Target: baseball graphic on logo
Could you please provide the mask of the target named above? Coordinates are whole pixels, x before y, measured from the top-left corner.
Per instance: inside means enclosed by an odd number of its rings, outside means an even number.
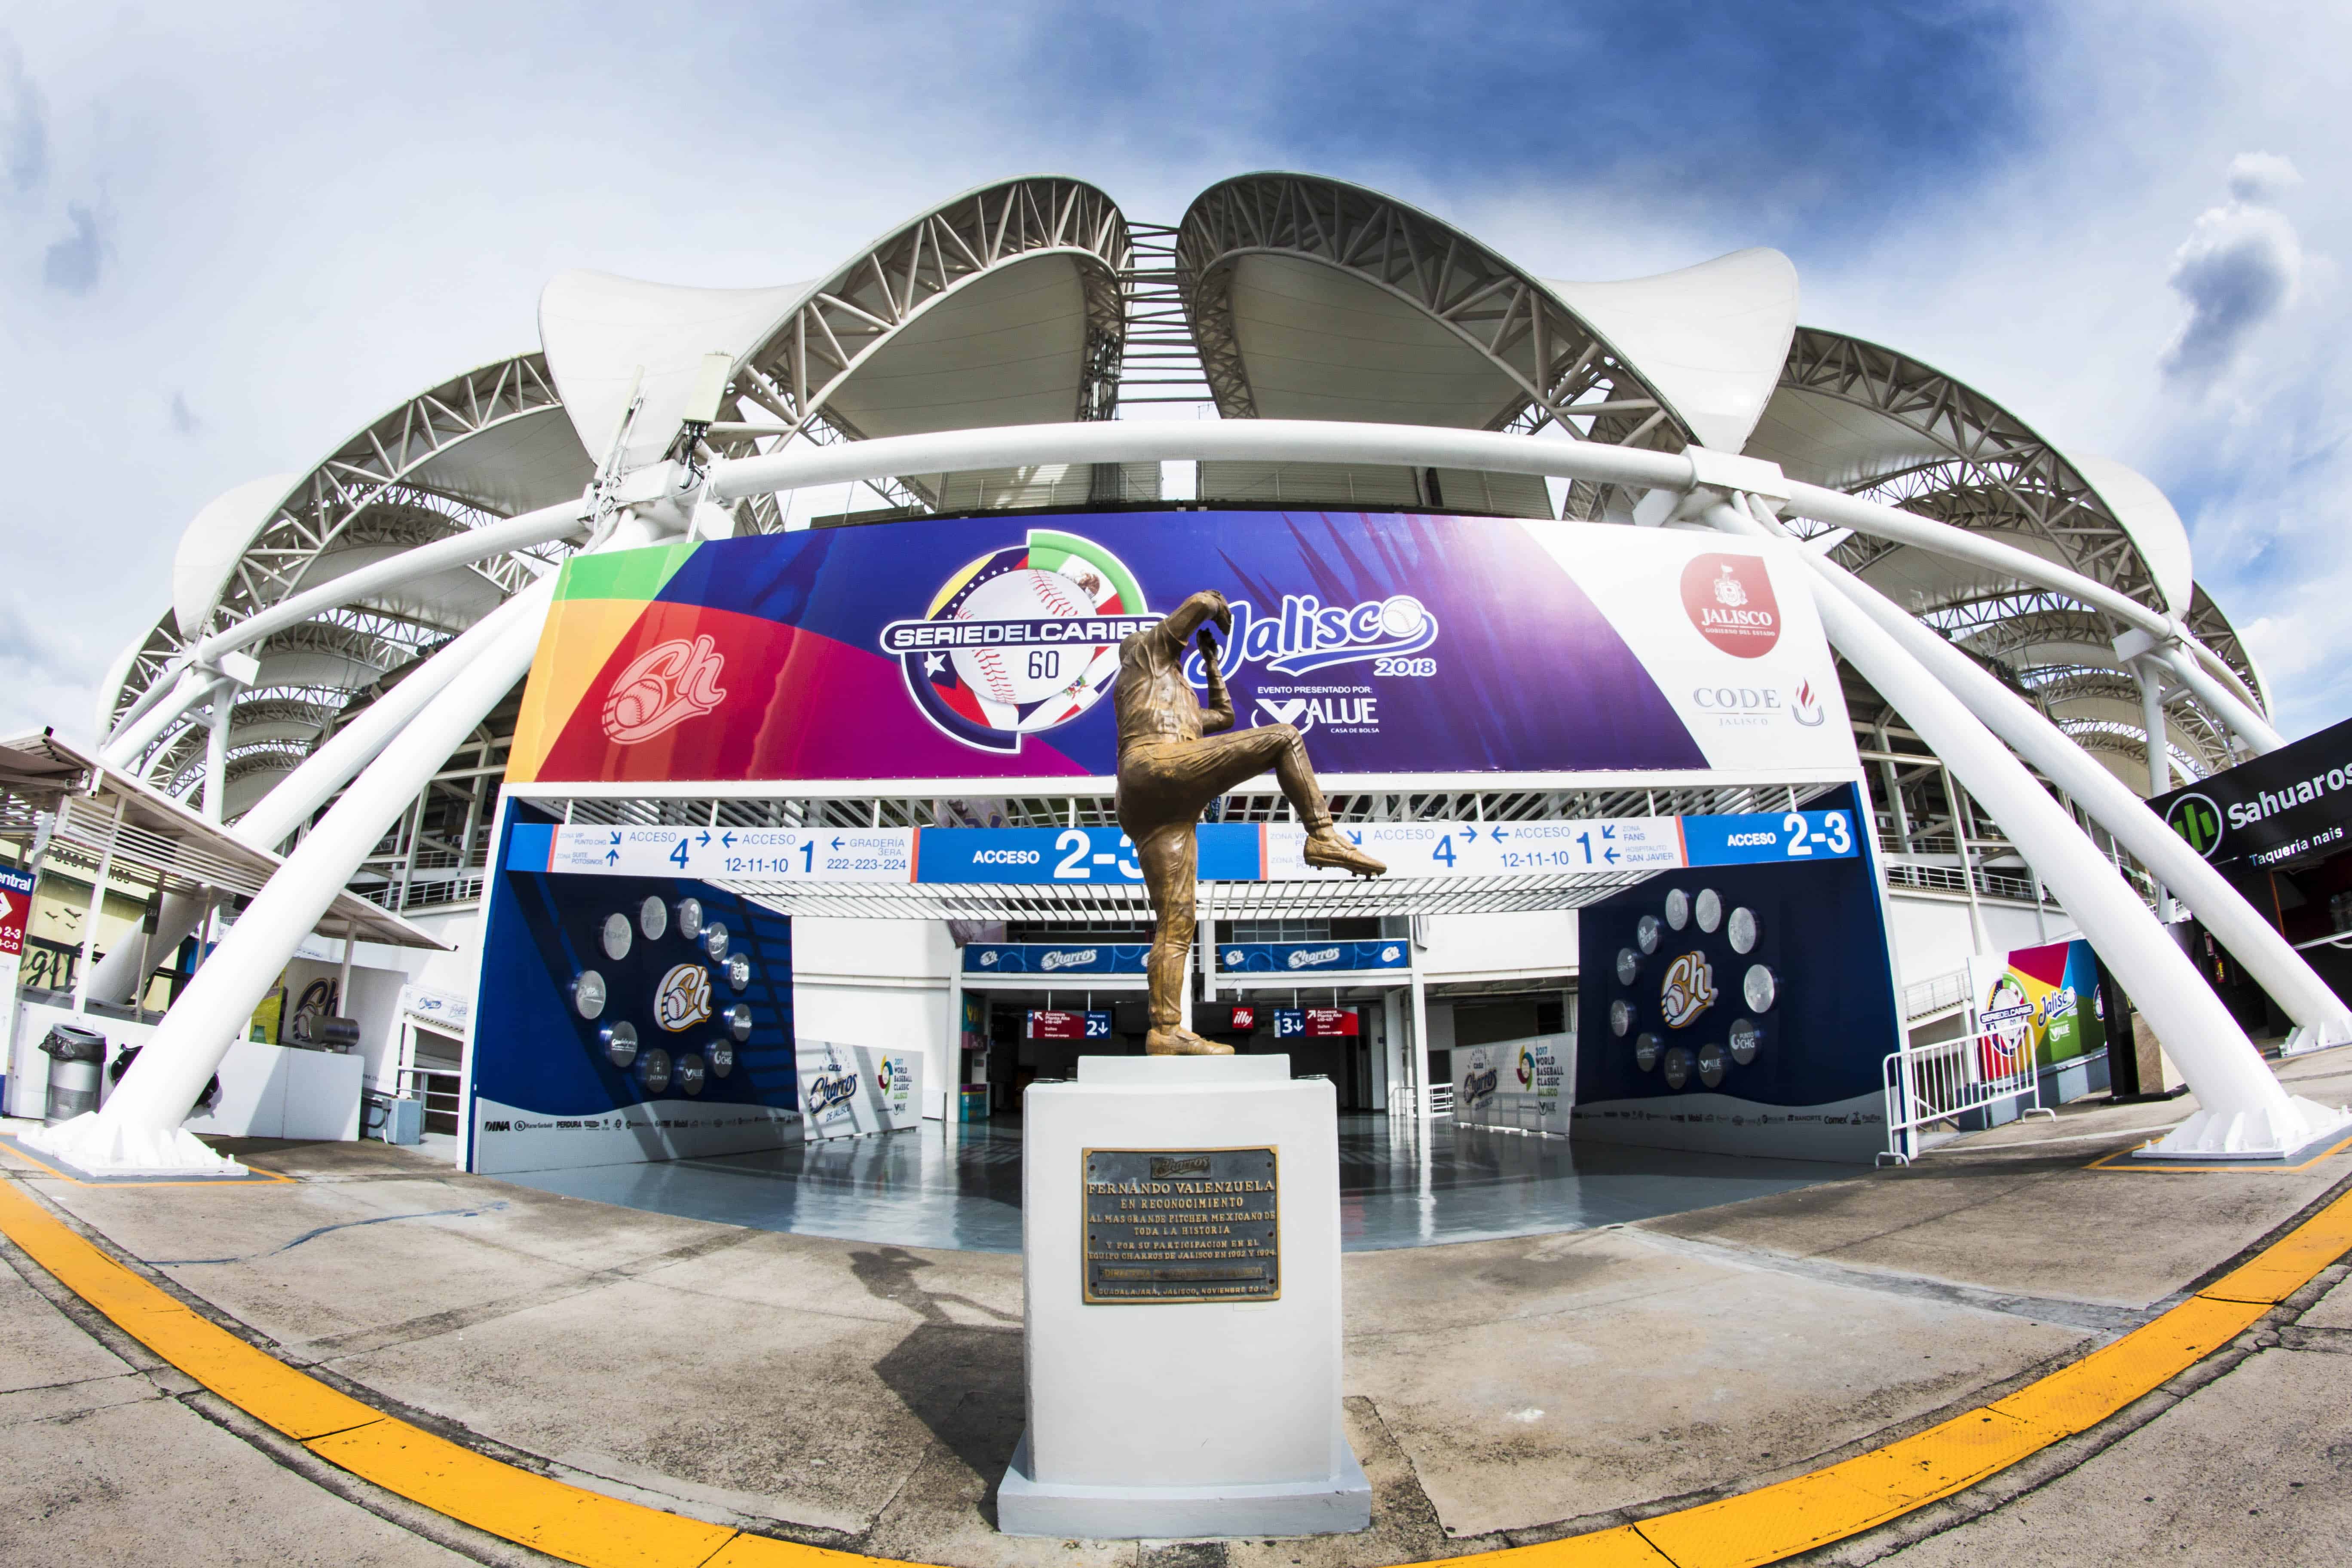
[[[619,745],[633,745],[654,738],[687,721],[709,712],[726,698],[727,692],[716,683],[725,665],[711,636],[700,635],[692,639],[672,638],[645,650],[613,679],[600,717],[605,735]]]
[[[668,1032],[683,1032],[709,1018],[712,1012],[712,988],[708,973],[698,963],[680,963],[666,973],[658,987],[656,999],[656,1014],[658,1026]]]
[[[1429,619],[1423,605],[1411,595],[1397,595],[1385,601],[1380,612],[1379,621],[1381,631],[1391,637],[1402,639],[1412,637],[1422,630]]]
[[[952,657],[960,675],[974,691],[992,702],[1011,706],[1039,702],[1073,684],[1097,650],[1089,647],[1067,647],[1056,645],[1013,644],[958,648]],[[1091,613],[1093,606],[1077,584],[1063,574],[1032,567],[1003,574],[980,585],[954,614],[959,621],[1011,621],[1026,617],[1070,618]]]
[[[967,563],[939,587],[919,618],[892,621],[882,629],[881,647],[901,662],[909,695],[930,723],[962,744],[1000,752],[1019,752],[1025,735],[1041,734],[1074,721],[1091,710],[1117,678],[1120,640],[1155,624],[1136,578],[1118,558],[1087,538],[1045,530],[1031,530],[1024,542]]]

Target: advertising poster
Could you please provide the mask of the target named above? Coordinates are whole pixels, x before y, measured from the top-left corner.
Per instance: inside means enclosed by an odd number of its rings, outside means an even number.
[[[1459,1124],[1537,1131],[1563,1136],[1569,1133],[1570,1100],[1566,1089],[1566,1065],[1572,1049],[1569,1036],[1553,1034],[1454,1050],[1454,1121]]]
[[[821,1041],[802,1040],[797,1048],[804,1136],[812,1142],[897,1131],[916,1126],[919,1120],[921,1058],[911,1054]]]
[[[1983,963],[1979,971],[1979,1022],[1982,1034],[1980,1071],[1988,1078],[2005,1076],[2029,1058],[2042,1068],[2054,1068],[2102,1051],[2106,1045],[2103,1000],[2098,989],[2096,959],[2088,941],[2079,940],[2011,951],[2003,963]]]
[[[1819,778],[1853,768],[1853,737],[1802,570],[1778,545],[1662,530],[1582,529],[1504,519],[1364,514],[1171,511],[1059,517],[1050,528],[1013,520],[957,520],[772,534],[575,557],[564,565],[520,718],[510,781],[1044,781],[1112,774],[1118,643],[1202,588],[1223,593],[1234,621],[1220,658],[1240,726],[1288,722],[1307,735],[1327,779],[1456,773],[1640,773]]]
[[[0,868],[0,997],[13,1005],[16,991],[24,945],[37,879],[33,875],[9,868]]]

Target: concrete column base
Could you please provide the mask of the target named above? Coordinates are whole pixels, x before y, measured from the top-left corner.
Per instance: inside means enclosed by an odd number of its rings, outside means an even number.
[[[1333,1473],[1324,1479],[1251,1485],[1139,1487],[1041,1482],[1032,1475],[1028,1436],[1025,1430],[997,1493],[998,1529],[1005,1534],[1097,1540],[1255,1538],[1352,1533],[1370,1526],[1371,1497],[1370,1481],[1344,1439],[1333,1444]]]

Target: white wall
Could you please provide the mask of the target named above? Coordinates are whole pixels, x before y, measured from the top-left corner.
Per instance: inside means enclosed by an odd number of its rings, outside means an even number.
[[[941,1116],[945,1086],[953,1080],[955,1064],[948,1059],[949,973],[957,954],[942,921],[795,917],[793,925],[795,1033],[798,1037],[923,1056],[924,1115]]]
[[[1466,979],[1574,975],[1578,967],[1578,928],[1575,911],[1546,911],[1513,914],[1435,916],[1423,922],[1429,946],[1416,950],[1415,960],[1430,983]]]
[[[1976,948],[1968,903],[1962,895],[1937,896],[1892,889],[1888,899],[1898,973],[1906,985],[1962,969]],[[1979,905],[1991,950],[1999,953],[2064,940],[2080,932],[2062,910],[2047,909],[2038,923],[2032,906],[1984,900]]]

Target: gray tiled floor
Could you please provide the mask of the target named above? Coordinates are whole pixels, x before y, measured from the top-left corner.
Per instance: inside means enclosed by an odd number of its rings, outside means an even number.
[[[1431,1123],[1424,1136],[1380,1114],[1340,1118],[1341,1209],[1345,1249],[1363,1251],[1538,1234],[1627,1222],[1779,1193],[1855,1173],[1852,1166],[1587,1144]],[[1017,1253],[1021,1243],[1019,1121],[957,1125],[925,1121],[918,1131],[714,1159],[516,1173],[501,1179],[550,1192],[681,1216],[793,1233],[917,1247]]]

